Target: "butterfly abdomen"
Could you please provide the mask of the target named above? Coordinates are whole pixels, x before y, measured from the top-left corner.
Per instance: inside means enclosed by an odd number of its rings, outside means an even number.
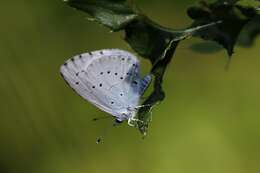
[[[152,79],[151,75],[149,75],[151,74],[147,75],[141,80],[139,94],[142,95],[145,91],[149,85]]]

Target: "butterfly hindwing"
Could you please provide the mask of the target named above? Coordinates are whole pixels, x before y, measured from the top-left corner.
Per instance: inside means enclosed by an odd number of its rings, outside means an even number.
[[[82,54],[74,57],[68,60],[61,68],[61,73],[69,85],[81,96],[104,111],[105,111],[115,116],[120,116],[121,112],[127,109],[128,106],[132,107],[137,106],[140,96],[138,83],[141,81],[139,73],[139,63],[136,57],[129,53],[125,51],[114,49],[106,49],[104,50],[96,51],[89,53]]]

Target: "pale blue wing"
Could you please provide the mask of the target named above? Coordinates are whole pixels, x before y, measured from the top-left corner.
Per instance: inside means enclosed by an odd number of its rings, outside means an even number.
[[[94,52],[82,54],[74,57],[65,62],[65,64],[61,66],[61,73],[69,85],[81,96],[102,110],[111,114],[117,117],[121,116],[122,113],[128,111],[127,107],[134,107],[138,105],[142,91],[142,81],[139,74],[139,62],[135,56],[125,51],[120,50],[116,49],[107,49],[103,50],[95,51]]]

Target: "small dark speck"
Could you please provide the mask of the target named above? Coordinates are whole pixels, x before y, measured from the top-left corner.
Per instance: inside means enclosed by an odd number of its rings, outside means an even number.
[[[130,75],[130,73],[128,72],[125,74]]]
[[[84,73],[86,71],[83,70],[80,72]]]
[[[139,84],[135,81],[133,81],[134,84]]]
[[[100,75],[104,74],[102,73],[104,72],[100,72]]]
[[[111,104],[114,104],[114,102],[111,102]]]
[[[124,58],[120,59],[123,61],[126,59]]]
[[[102,83],[100,83],[99,86],[102,87]]]
[[[77,77],[79,74],[79,72],[77,72],[76,75]]]
[[[133,64],[133,66],[136,66],[136,64]]]
[[[97,144],[101,143],[102,139],[99,137],[98,139],[97,137],[96,144]]]
[[[71,61],[74,62],[74,58],[71,58]]]
[[[123,96],[122,92],[120,95],[121,96]]]
[[[103,55],[103,51],[100,51],[100,54]]]
[[[80,82],[76,82],[76,85],[80,84],[78,83]]]
[[[118,75],[118,73],[115,73],[115,75]]]
[[[95,88],[95,86],[92,86],[92,88]]]
[[[92,52],[89,52],[89,55],[93,55]]]
[[[110,71],[107,71],[108,74],[110,74]]]
[[[120,77],[121,81],[123,78],[124,77]]]
[[[79,55],[79,58],[82,58],[82,55]]]
[[[67,66],[67,62],[66,63],[65,61],[64,66]]]

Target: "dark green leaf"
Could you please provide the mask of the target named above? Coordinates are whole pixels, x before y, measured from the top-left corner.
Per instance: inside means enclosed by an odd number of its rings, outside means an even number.
[[[89,14],[94,17],[95,20],[100,23],[104,25],[114,31],[117,31],[121,29],[130,22],[138,16],[137,14],[131,6],[132,5],[125,0],[66,0],[65,2],[70,6],[88,13]]]
[[[144,135],[146,135],[148,128],[149,123],[151,119],[151,110],[153,106],[157,103],[161,101],[165,98],[165,94],[162,88],[163,78],[167,65],[169,64],[178,45],[179,41],[171,41],[168,45],[165,51],[162,56],[164,57],[154,65],[152,70],[151,70],[155,77],[154,82],[154,89],[153,91],[148,98],[144,101],[143,105],[149,105],[151,106],[146,106],[141,108],[138,113],[138,117],[141,121],[142,122],[138,122],[138,127],[140,132]]]
[[[189,47],[192,51],[204,54],[209,54],[218,52],[223,49],[223,47],[216,43],[212,41],[202,41],[204,42],[196,43],[193,44]]]
[[[260,15],[258,15],[249,22],[247,24],[242,31],[239,37],[238,41],[239,45],[248,47],[253,45],[255,39],[260,33]]]
[[[206,40],[211,40],[215,41],[220,44],[226,49],[229,56],[231,56],[233,52],[234,46],[241,31],[244,26],[252,19],[257,15],[257,11],[258,5],[257,7],[258,2],[255,3],[256,0],[219,0],[213,3],[208,3],[204,1],[200,2],[199,6],[190,7],[187,12],[190,17],[194,20],[192,26],[196,26],[217,21],[222,21],[222,23],[214,26],[208,29],[208,32],[197,32],[197,36],[198,36]]]

